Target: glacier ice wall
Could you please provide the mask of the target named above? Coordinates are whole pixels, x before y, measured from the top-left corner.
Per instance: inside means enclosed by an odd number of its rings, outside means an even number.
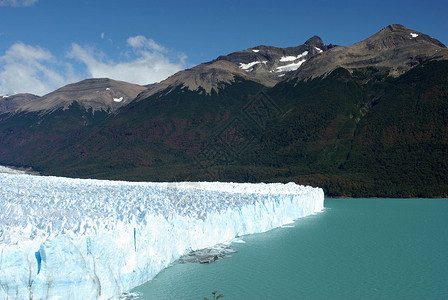
[[[153,278],[158,272],[189,251],[205,248],[234,238],[240,235],[266,231],[319,211],[323,209],[324,195],[321,189],[290,184],[252,184],[195,182],[171,183],[141,183],[34,176],[0,170],[0,298],[19,298],[104,299],[124,292]]]

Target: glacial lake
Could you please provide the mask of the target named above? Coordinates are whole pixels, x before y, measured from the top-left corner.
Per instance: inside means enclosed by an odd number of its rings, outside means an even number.
[[[262,233],[242,237],[243,243],[234,243],[230,246],[238,252],[210,264],[187,263],[183,264],[176,263],[161,272],[151,281],[131,291],[140,294],[139,299],[213,299],[211,292],[224,295],[223,299],[448,299],[448,199],[325,199],[325,210],[321,213],[297,220],[294,224]]]

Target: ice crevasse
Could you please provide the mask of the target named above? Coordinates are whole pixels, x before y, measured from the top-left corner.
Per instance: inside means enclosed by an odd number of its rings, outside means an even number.
[[[293,184],[261,184],[205,182],[159,183],[144,183],[37,176],[9,172],[5,173],[0,168],[0,299],[39,299],[43,298],[78,299],[104,299],[123,293],[153,278],[157,273],[188,252],[212,246],[242,235],[266,231],[291,222],[295,219],[319,212],[323,209],[324,195],[322,189]]]

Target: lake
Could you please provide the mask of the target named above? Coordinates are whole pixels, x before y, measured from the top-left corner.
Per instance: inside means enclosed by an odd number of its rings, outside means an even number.
[[[213,299],[211,292],[216,291],[227,299],[448,299],[448,199],[326,199],[324,212],[297,220],[294,224],[263,233],[240,237],[245,243],[234,243],[230,246],[238,252],[210,264],[189,263],[183,264],[176,263],[161,272],[151,281],[132,290],[140,294],[140,299]]]

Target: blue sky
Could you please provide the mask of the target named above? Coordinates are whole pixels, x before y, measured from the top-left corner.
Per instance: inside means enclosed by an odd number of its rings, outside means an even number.
[[[213,59],[221,55],[263,44],[281,47],[300,45],[314,35],[320,36],[326,44],[350,45],[368,37],[389,24],[398,23],[414,30],[428,34],[444,43],[448,44],[448,1],[357,1],[351,0],[329,1],[240,1],[229,0],[224,2],[191,0],[192,1],[96,0],[0,0],[0,95],[28,92],[42,95],[66,84],[93,77],[106,77],[141,84],[147,84],[159,81],[178,71]]]

